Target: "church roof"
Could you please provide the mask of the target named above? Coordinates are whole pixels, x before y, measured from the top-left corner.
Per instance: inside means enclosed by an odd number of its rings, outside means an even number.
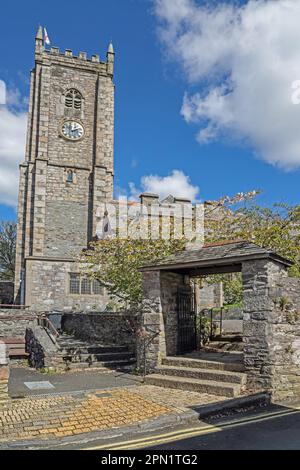
[[[251,242],[242,240],[229,241],[206,245],[198,249],[195,247],[175,254],[163,260],[151,265],[143,266],[142,271],[147,270],[159,270],[182,269],[201,267],[211,267],[238,264],[248,260],[261,259],[271,259],[280,263],[288,267],[292,266],[293,262],[279,255],[271,250],[261,247]]]

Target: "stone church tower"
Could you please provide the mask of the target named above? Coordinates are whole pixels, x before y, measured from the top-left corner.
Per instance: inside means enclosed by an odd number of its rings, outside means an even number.
[[[96,216],[97,204],[112,199],[114,154],[114,51],[111,43],[104,63],[96,54],[89,59],[83,51],[75,57],[70,49],[62,53],[56,48],[46,49],[43,39],[43,31],[40,27],[35,40],[35,66],[31,73],[30,97],[25,161],[20,166],[16,275],[15,285],[16,303],[41,311],[58,309],[87,308],[99,301],[99,295],[106,298],[101,285],[80,276],[75,258],[95,235],[97,220]]]

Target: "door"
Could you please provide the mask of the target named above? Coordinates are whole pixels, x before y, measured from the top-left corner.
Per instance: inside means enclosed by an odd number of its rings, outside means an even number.
[[[178,302],[177,306],[178,322],[178,354],[182,354],[187,353],[193,351],[197,349],[196,330],[196,315],[194,309],[194,301],[192,292],[189,287],[183,287],[178,289]]]

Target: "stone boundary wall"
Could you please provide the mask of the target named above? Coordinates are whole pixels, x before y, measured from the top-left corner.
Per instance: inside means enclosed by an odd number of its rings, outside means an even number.
[[[8,349],[5,344],[0,341],[0,406],[1,408],[1,404],[5,403],[9,398],[8,391],[9,369]]]
[[[9,305],[13,304],[14,298],[14,282],[10,281],[4,281],[0,280],[0,307],[2,303],[4,305]]]
[[[36,324],[37,314],[26,310],[16,309],[0,309],[0,338],[6,337],[15,338],[25,338],[26,328],[32,325]]]
[[[96,341],[104,345],[114,345],[127,346],[130,350],[135,352],[136,348],[136,336],[135,332],[138,326],[138,316],[130,313],[112,313],[100,312],[98,313],[66,313],[62,315],[62,322],[61,324],[62,330],[68,334],[73,334],[80,339],[92,341]]]
[[[270,291],[275,305],[273,315],[277,318],[273,325],[271,343],[271,352],[270,356],[272,367],[272,387],[274,397],[278,400],[294,400],[299,399],[300,393],[300,279],[288,277],[284,278],[278,280],[275,287]],[[281,299],[284,299],[284,303],[281,303]]]
[[[275,294],[277,298],[286,297],[287,301],[292,303],[294,307],[300,311],[300,278],[287,277],[282,279],[278,280],[276,287]]]
[[[57,356],[58,348],[53,342],[43,327],[39,326],[34,326],[26,329],[26,335],[25,339],[26,343],[26,351],[29,355],[28,359],[29,361],[29,365],[34,368],[39,369],[50,367],[55,367],[62,364],[63,361]]]
[[[204,284],[199,290],[197,302],[199,311],[206,308],[218,308],[223,306],[224,301],[223,286],[222,282],[212,284]]]

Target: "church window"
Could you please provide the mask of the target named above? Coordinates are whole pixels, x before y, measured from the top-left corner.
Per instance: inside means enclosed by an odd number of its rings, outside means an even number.
[[[86,295],[90,295],[91,293],[91,280],[85,277],[84,276],[81,280],[81,294]]]
[[[95,295],[99,294],[97,295],[102,295],[104,292],[104,288],[102,284],[97,280],[94,280],[93,283],[93,292]]]
[[[71,273],[70,276],[70,293],[73,294],[80,294],[80,274],[75,274]]]
[[[67,108],[71,108],[76,110],[80,110],[82,107],[82,96],[80,92],[74,89],[71,89],[66,93],[65,98],[65,105]]]
[[[93,280],[79,274],[74,273],[70,273],[70,284],[69,286],[70,294],[81,295],[103,295],[105,292],[104,286],[96,279]]]
[[[73,183],[74,179],[73,177],[74,175],[72,170],[67,170],[67,176],[66,181],[69,183]]]

